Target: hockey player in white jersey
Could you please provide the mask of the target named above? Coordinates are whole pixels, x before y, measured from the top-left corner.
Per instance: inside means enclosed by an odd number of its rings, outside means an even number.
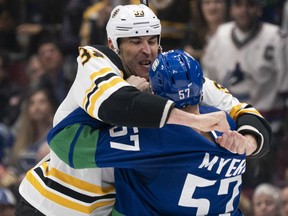
[[[260,164],[256,165],[259,161],[251,161],[251,166],[258,166],[250,173],[255,175],[252,179],[250,174],[247,178],[249,181],[248,185],[252,186],[264,181],[272,181],[272,175],[275,171],[273,164],[276,156],[278,146],[281,144],[281,130],[285,121],[285,101],[288,94],[288,57],[284,47],[287,46],[287,35],[280,31],[280,27],[272,24],[266,23],[260,21],[262,10],[262,0],[231,0],[231,14],[234,21],[224,24],[220,26],[207,47],[206,52],[202,60],[202,68],[205,75],[228,88],[230,92],[240,100],[251,104],[260,111],[270,124],[275,135],[272,140],[274,140],[273,149],[268,156],[260,160]],[[247,171],[250,169],[249,162]]]
[[[117,6],[112,12],[107,26],[108,42],[111,49],[99,46],[79,47],[78,70],[76,78],[66,98],[60,106],[55,116],[54,123],[56,125],[76,108],[81,107],[92,117],[104,122],[116,125],[144,127],[161,127],[167,123],[175,123],[197,128],[208,132],[215,126],[221,130],[222,121],[218,121],[224,116],[203,115],[199,118],[185,113],[174,108],[174,103],[170,100],[158,97],[149,93],[141,92],[123,80],[126,79],[131,82],[132,77],[134,85],[149,87],[146,78],[137,78],[129,75],[139,75],[146,77],[151,63],[157,56],[159,49],[161,28],[160,22],[152,11],[144,5]],[[71,168],[58,158],[56,154],[51,151],[50,155],[29,172],[21,183],[20,190],[23,200],[16,213],[21,216],[21,208],[34,213],[37,208],[39,215],[109,215],[115,202],[115,197],[113,169],[97,169],[99,168],[76,170]],[[246,147],[248,155],[258,157],[268,152],[269,148],[269,126],[261,115],[250,105],[241,103],[222,87],[209,79],[205,78],[203,90],[204,99],[203,104],[215,106],[229,113],[237,122],[238,131],[252,140],[244,146],[235,144],[226,147],[237,152],[242,152]],[[252,144],[257,140],[257,146]],[[214,121],[215,125],[208,125]]]
[[[271,120],[272,127],[275,131],[279,130],[279,121],[283,121],[284,101],[283,94],[288,92],[287,56],[285,52],[285,48],[287,40],[285,34],[281,32],[279,26],[267,23],[260,22],[261,13],[261,0],[232,0],[231,11],[234,21],[221,25],[214,36],[212,37],[205,54],[203,58],[203,70],[205,75],[228,88],[230,92],[240,100],[252,104],[266,117],[268,121]]]

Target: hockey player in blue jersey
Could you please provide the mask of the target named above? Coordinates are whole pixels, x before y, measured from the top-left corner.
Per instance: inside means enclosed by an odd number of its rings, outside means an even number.
[[[226,116],[231,128],[224,136],[216,131],[203,132],[183,126],[173,125],[167,125],[160,129],[134,128],[105,125],[87,115],[82,109],[77,109],[51,131],[48,138],[51,148],[61,159],[74,168],[115,167],[115,177],[116,199],[115,207],[112,215],[232,215],[243,215],[238,208],[242,181],[241,176],[245,172],[246,158],[245,154],[236,154],[225,149],[217,144],[216,139],[223,139],[228,136],[233,139],[233,136],[241,139],[242,135],[235,131],[235,123],[228,115]],[[150,71],[150,80],[152,89],[155,94],[174,100],[176,106],[186,111],[198,114],[219,111],[214,107],[198,107],[202,95],[203,75],[199,63],[183,51],[171,51],[160,54],[154,62]]]

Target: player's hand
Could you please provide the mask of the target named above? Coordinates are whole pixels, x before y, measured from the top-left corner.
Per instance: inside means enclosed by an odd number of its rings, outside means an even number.
[[[257,143],[255,137],[251,135],[247,134],[248,135],[243,135],[239,133],[236,131],[229,131],[231,130],[224,132],[222,136],[217,138],[216,142],[221,146],[232,152],[240,154],[246,153],[247,156],[251,155],[256,149],[257,147]]]
[[[149,86],[149,82],[144,78],[142,78],[138,76],[131,75],[130,77],[126,79],[126,83],[127,82],[131,85],[135,86],[138,90],[143,91],[148,91],[150,90]]]

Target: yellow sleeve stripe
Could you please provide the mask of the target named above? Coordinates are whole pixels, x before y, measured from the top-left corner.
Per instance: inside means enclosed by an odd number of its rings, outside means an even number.
[[[102,68],[102,69],[98,71],[93,73],[90,75],[90,79],[93,81],[96,77],[101,76],[108,72],[112,72],[113,71],[112,68],[108,67],[104,68]]]
[[[48,165],[47,162],[45,162],[41,165],[44,170],[44,174],[47,178],[47,176],[52,176],[76,188],[90,192],[99,194],[104,195],[108,193],[112,193],[115,192],[115,188],[112,186],[105,188],[100,187],[81,180],[70,175],[64,173],[54,168],[52,168],[48,169]]]
[[[237,105],[232,108],[229,114],[234,120],[236,120],[238,116],[237,113],[240,112],[238,111],[242,109],[243,104],[241,103]]]
[[[94,81],[93,81],[96,76],[100,76],[104,74],[109,71],[112,71],[112,68],[103,68],[97,72],[94,72],[90,77],[90,78],[92,81],[92,83],[89,89],[87,90],[86,90],[84,99],[82,103],[82,108],[85,109],[85,105],[88,99],[88,93],[92,91],[94,89],[95,85]]]
[[[240,116],[244,114],[248,114],[247,113],[256,115],[262,117],[260,113],[254,108],[252,107],[248,108],[244,108],[248,105],[244,103],[240,103],[242,104],[239,104],[233,107],[230,112],[229,115],[235,120]]]
[[[120,83],[124,83],[123,79],[119,77],[114,77],[110,80],[111,81],[100,86],[99,87],[98,89],[91,97],[89,108],[88,107],[87,112],[90,114],[88,115],[94,116],[94,110],[96,102],[103,93],[109,89],[114,87],[115,86]],[[116,88],[115,90],[117,90]]]
[[[74,202],[61,196],[54,193],[48,190],[40,184],[40,183],[35,177],[32,173],[32,170],[30,170],[26,175],[27,180],[33,185],[40,194],[48,199],[52,200],[54,202],[71,209],[88,214],[92,213],[96,208],[99,208],[103,206],[110,205],[114,203],[114,201],[107,201],[95,203],[89,206],[82,205],[76,202]]]

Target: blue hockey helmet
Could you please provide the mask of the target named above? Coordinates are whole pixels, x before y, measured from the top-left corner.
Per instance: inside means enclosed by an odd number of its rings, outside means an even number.
[[[188,105],[195,105],[199,103],[202,95],[203,77],[202,69],[197,61],[191,56],[187,53],[181,50],[170,50],[170,51],[159,54],[152,64],[149,73],[150,82],[151,88],[154,94],[173,100],[178,108],[184,107]]]

